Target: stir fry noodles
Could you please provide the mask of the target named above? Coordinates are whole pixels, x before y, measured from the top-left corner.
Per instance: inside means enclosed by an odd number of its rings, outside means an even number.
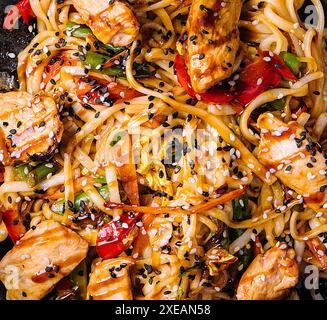
[[[320,0],[309,2],[314,9],[314,25],[298,18],[304,4],[302,0],[163,0],[159,1],[137,0],[21,0],[6,16],[4,27],[11,30],[21,16],[27,23],[36,20],[37,35],[18,57],[18,90],[0,94],[0,158],[1,162],[0,209],[0,243],[10,237],[14,245],[0,261],[0,278],[7,290],[7,299],[234,299],[299,299],[307,265],[316,268],[318,281],[327,277],[327,218],[326,129],[327,119],[325,14]]]

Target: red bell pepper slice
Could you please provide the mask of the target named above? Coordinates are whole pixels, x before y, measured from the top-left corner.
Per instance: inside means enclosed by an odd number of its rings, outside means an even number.
[[[196,93],[192,87],[183,57],[179,55],[176,55],[174,66],[178,80],[181,85],[187,92],[191,96],[200,100],[210,103],[225,104],[223,103],[237,102],[244,106],[270,87],[274,88],[274,87],[278,86],[283,77],[288,80],[297,80],[297,78],[287,66],[284,62],[282,58],[268,51],[264,51],[256,61],[246,66],[239,74],[239,80],[237,80],[235,87],[231,90],[221,87],[216,86],[204,93]]]
[[[100,230],[98,234],[96,244],[96,248],[97,252],[101,258],[106,259],[114,258],[116,257],[129,248],[137,234],[138,230],[136,223],[140,220],[142,214],[138,213],[134,214],[127,213],[123,213],[119,218],[119,220],[114,219],[110,222],[104,225]]]
[[[24,20],[24,22],[28,25],[31,18],[35,17],[34,13],[31,7],[29,0],[22,0],[12,7],[6,16],[4,20],[4,26],[3,24],[4,29],[11,30],[12,30],[15,25],[21,16]]]
[[[130,99],[144,95],[137,91],[122,84],[117,82],[112,82],[97,78],[95,77],[87,76],[79,79],[78,83],[77,94],[78,98],[83,101],[86,99],[89,103],[98,104],[102,104],[100,97],[105,95],[104,90],[109,94],[109,98],[115,102],[130,100]]]
[[[14,244],[26,233],[26,229],[19,214],[17,210],[7,210],[3,212],[3,222],[4,222],[10,237],[14,243]]]
[[[181,85],[187,92],[190,96],[195,97],[196,93],[192,87],[189,74],[188,74],[185,63],[184,59],[181,55],[177,54],[176,55],[174,62],[174,67],[178,81]]]
[[[254,62],[248,65],[240,72],[239,76],[240,76],[236,86],[235,95],[235,99],[241,103],[242,105],[246,105],[255,98],[262,93],[269,87],[276,87],[280,82],[282,78],[280,74],[276,72],[274,68],[269,63],[265,61],[261,58]]]
[[[298,79],[297,78],[285,63],[283,59],[279,56],[269,51],[263,51],[262,54],[264,58],[270,58],[270,60],[268,63],[272,65],[277,72],[286,79],[295,81]]]
[[[144,224],[146,229],[152,220],[151,215],[155,212],[159,213],[166,212],[176,212],[180,210],[184,212],[187,210],[179,207],[154,207],[130,205],[119,203],[107,202],[105,206],[112,209],[119,208],[127,211],[130,213],[123,213],[119,218],[119,220],[115,219],[103,226],[98,233],[96,249],[100,257],[104,259],[108,259],[116,257],[130,247],[137,235],[138,231],[137,221],[141,221],[143,214],[147,215],[143,221],[149,220]],[[244,193],[246,189],[237,189],[221,196],[208,202],[203,203],[188,209],[188,212],[193,213],[205,211],[218,205],[229,201]]]
[[[177,54],[175,58],[174,65],[176,72],[177,78],[182,87],[186,90],[189,95],[200,100],[210,103],[223,104],[231,102],[233,99],[233,95],[225,89],[215,87],[211,89],[204,93],[196,93],[192,87],[189,75],[188,75],[186,67],[185,62],[182,56]]]

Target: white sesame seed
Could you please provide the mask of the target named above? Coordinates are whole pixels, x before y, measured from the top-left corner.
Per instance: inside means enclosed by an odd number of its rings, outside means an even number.
[[[316,178],[316,175],[313,175],[310,171],[307,175],[307,179],[310,180],[312,180]]]
[[[263,79],[261,78],[260,77],[257,81],[257,85],[261,85],[263,83]]]

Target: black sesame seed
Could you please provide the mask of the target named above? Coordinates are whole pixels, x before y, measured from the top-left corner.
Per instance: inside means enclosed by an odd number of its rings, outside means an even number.
[[[153,267],[152,266],[145,263],[144,266],[144,267],[148,274],[152,273],[153,271]]]
[[[46,272],[51,272],[53,269],[53,267],[51,266],[47,266],[45,269]]]

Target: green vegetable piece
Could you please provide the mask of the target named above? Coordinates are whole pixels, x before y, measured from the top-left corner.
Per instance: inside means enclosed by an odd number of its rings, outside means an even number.
[[[98,177],[94,179],[94,183],[97,183],[106,184],[107,182],[105,177],[99,176],[101,177]]]
[[[17,180],[21,180],[22,181],[27,182],[32,186],[34,185],[34,181],[32,180],[31,182],[29,179],[29,174],[30,172],[33,168],[33,166],[29,164],[21,164],[14,167],[14,173]]]
[[[89,51],[87,53],[83,62],[84,65],[89,65],[91,68],[91,70],[97,72],[109,75],[110,76],[116,76],[120,77],[124,76],[124,71],[122,70],[122,66],[115,66],[108,68],[102,69],[101,66],[106,63],[106,61],[110,59],[110,57],[97,53]]]
[[[76,194],[74,200],[74,205],[76,210],[79,210],[81,206],[81,205],[82,200],[85,204],[88,204],[90,201],[90,199],[88,195],[84,192],[79,192],[81,193]]]
[[[178,297],[181,298],[182,298],[182,297],[184,293],[184,291],[182,287],[180,287],[182,286],[178,287]]]
[[[284,61],[285,63],[289,68],[295,75],[298,75],[300,71],[301,63],[297,56],[291,53],[284,51],[280,53],[280,55]]]
[[[76,37],[77,38],[86,38],[89,34],[93,34],[92,33],[91,29],[83,25],[79,25],[75,23],[71,22],[69,22],[68,24],[67,22],[66,30],[70,32],[71,32],[72,36]]]
[[[63,215],[65,211],[65,201],[66,200],[62,199],[60,200],[59,200],[53,203],[51,207],[51,210],[56,213],[60,215]]]
[[[110,146],[112,147],[118,143],[125,134],[127,132],[123,131],[119,133],[118,134],[115,138],[116,139],[114,139],[110,142]]]
[[[251,217],[250,212],[250,210],[248,202],[248,197],[246,193],[245,193],[240,196],[232,200],[233,210],[233,220],[238,221],[240,221],[248,219]]]
[[[53,163],[42,163],[32,170],[29,174],[29,176],[31,180],[34,179],[34,181],[35,185],[46,179],[49,174],[53,174],[57,172],[59,170],[59,166],[57,164]]]
[[[109,201],[109,190],[108,185],[104,185],[106,186],[103,186],[97,189],[99,193],[104,199],[105,201]]]
[[[77,211],[80,209],[82,200],[85,204],[89,204],[91,200],[89,196],[84,192],[80,192],[75,195],[74,203],[74,207]],[[56,213],[62,215],[65,211],[65,201],[66,200],[62,199],[53,203],[51,207],[51,210]],[[108,184],[97,189],[99,193],[104,199],[105,201],[109,201],[109,191]]]
[[[254,115],[255,114],[258,116],[263,113],[269,111],[276,111],[274,110],[282,111],[284,107],[286,102],[286,98],[284,96],[283,98],[275,100],[271,102],[263,104],[261,107],[254,111]]]
[[[274,108],[276,110],[283,110],[284,107],[286,102],[286,98],[282,97],[284,98],[278,99],[269,103],[268,102],[268,106]]]
[[[125,47],[118,47],[111,44],[101,44],[101,47],[105,49],[106,50],[112,51],[113,53],[117,54],[122,51],[125,50]]]

